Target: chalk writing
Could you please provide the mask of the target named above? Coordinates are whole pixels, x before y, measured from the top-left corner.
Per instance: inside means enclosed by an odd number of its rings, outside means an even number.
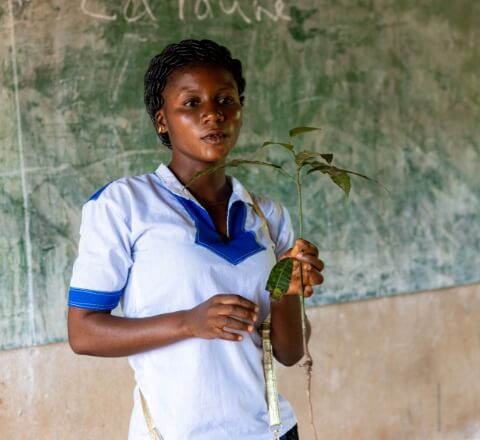
[[[223,0],[220,0],[219,2],[220,10],[227,15],[231,15],[237,12],[245,22],[249,24],[251,23],[251,19],[245,14],[241,8],[238,3],[238,1],[233,1],[233,4],[228,8]]]
[[[283,0],[268,1],[264,0],[262,3],[258,0],[254,0],[248,3],[244,1],[241,7],[239,0],[178,0],[178,19],[184,22],[187,18],[202,21],[208,19],[213,19],[222,15],[229,16],[238,15],[245,23],[250,24],[255,21],[260,22],[265,18],[274,22],[281,20],[286,21],[292,20],[285,12],[285,4]],[[97,19],[109,21],[115,21],[121,16],[126,22],[131,23],[135,22],[145,17],[153,21],[158,20],[152,9],[150,0],[124,0],[123,7],[120,3],[121,13],[114,13],[108,14],[100,11],[95,7],[87,5],[88,0],[81,0],[80,9],[84,14]]]
[[[208,18],[215,18],[212,5],[216,4],[221,12],[226,15],[232,15],[236,13],[241,17],[244,22],[251,24],[252,20],[240,5],[238,0],[230,1],[220,0],[216,2],[213,0],[196,0],[187,3],[195,3],[193,8],[194,16],[197,20],[204,20]],[[279,20],[292,20],[284,11],[285,5],[284,0],[276,0],[273,4],[273,11],[268,9],[265,5],[261,5],[258,0],[254,0],[249,7],[254,18],[257,22],[261,22],[264,16],[275,22]],[[181,21],[185,21],[185,7],[187,2],[184,0],[179,0],[178,5],[179,5],[178,16]]]
[[[156,18],[152,12],[147,0],[136,1],[134,0],[127,0],[124,7],[123,12],[124,17],[127,22],[134,22],[140,19],[147,14],[154,22]],[[140,10],[145,9],[141,12],[137,12]]]
[[[80,8],[83,13],[89,16],[99,19],[112,21],[117,19],[117,15],[115,14],[111,15],[107,15],[96,12],[90,11],[92,10],[87,9],[87,0],[82,0],[81,3]]]

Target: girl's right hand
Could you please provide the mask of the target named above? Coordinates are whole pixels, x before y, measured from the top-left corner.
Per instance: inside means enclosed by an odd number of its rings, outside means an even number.
[[[243,331],[250,332],[254,331],[259,309],[257,305],[249,300],[239,295],[231,294],[217,294],[187,312],[188,320],[187,324],[192,337],[197,337],[205,339],[213,339],[217,338],[232,341],[241,341],[243,336],[231,330]]]

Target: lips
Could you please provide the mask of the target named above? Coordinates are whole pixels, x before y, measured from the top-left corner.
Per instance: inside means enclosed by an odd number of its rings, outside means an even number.
[[[211,144],[215,144],[222,143],[228,136],[224,131],[220,131],[216,130],[208,133],[200,139],[205,142]]]

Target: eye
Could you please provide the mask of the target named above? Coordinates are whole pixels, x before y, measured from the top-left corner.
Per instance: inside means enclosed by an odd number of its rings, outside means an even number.
[[[233,97],[229,96],[221,96],[223,97],[219,97],[218,100],[219,104],[224,105],[232,104],[235,101]]]
[[[199,100],[196,98],[190,98],[186,100],[183,103],[184,106],[187,107],[191,108],[195,107],[199,104]]]

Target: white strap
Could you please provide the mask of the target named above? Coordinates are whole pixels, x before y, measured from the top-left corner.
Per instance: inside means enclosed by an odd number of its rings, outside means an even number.
[[[277,382],[274,368],[272,347],[270,337],[271,318],[269,314],[261,326],[263,357],[263,364],[266,387],[267,402],[269,414],[270,428],[274,435],[275,440],[279,439],[280,435],[280,430],[282,426],[280,414]],[[265,216],[256,201],[255,194],[249,193],[252,199],[253,207],[256,213],[262,220],[269,236],[271,237],[269,226]]]
[[[263,225],[265,228],[270,239],[272,237],[269,225],[267,220],[263,212],[257,202],[256,197],[253,193],[249,193],[252,200],[252,202],[253,208],[255,212],[259,217],[262,221]]]
[[[140,389],[139,390],[141,401],[142,408],[147,426],[149,433],[150,439],[153,440],[163,440],[162,436],[156,427],[153,419],[149,410],[149,408],[145,398],[143,394]]]
[[[270,315],[268,315],[261,327],[263,354],[263,364],[266,387],[267,402],[269,414],[270,426],[271,431],[274,433],[274,438],[278,439],[282,424],[280,415],[278,393],[277,384],[273,361],[272,347],[270,339]]]

